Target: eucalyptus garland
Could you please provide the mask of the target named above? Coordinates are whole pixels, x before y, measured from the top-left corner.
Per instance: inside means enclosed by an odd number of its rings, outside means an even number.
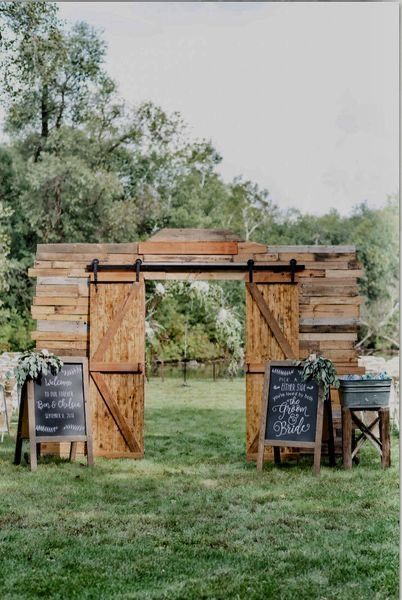
[[[17,380],[18,385],[22,387],[26,380],[30,379],[34,380],[39,378],[40,376],[49,374],[56,375],[60,370],[63,365],[63,363],[59,357],[45,349],[41,351],[36,350],[24,352],[19,358],[17,365],[14,370],[14,374]]]
[[[322,385],[324,390],[324,398],[326,398],[331,386],[338,388],[340,384],[335,368],[331,360],[323,357],[313,358],[314,357],[309,357],[304,360],[298,362],[298,366],[303,366],[303,379],[306,381],[310,379],[314,379],[318,385]]]

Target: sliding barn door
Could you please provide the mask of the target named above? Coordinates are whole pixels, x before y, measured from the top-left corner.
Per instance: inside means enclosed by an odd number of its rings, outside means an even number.
[[[246,283],[246,356],[245,360],[247,368],[246,377],[246,444],[247,458],[255,460],[257,451],[259,432],[262,395],[265,366],[267,360],[276,360],[293,359],[299,357],[299,307],[298,288],[297,284],[263,283]]]
[[[142,458],[144,450],[144,374],[145,352],[145,289],[144,282],[126,281],[128,277],[126,273],[108,273],[98,274],[100,281],[96,286],[92,280],[90,287],[90,393],[92,412],[94,452],[96,456]]]

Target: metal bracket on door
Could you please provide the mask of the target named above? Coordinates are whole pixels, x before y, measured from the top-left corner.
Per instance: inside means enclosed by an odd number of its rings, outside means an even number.
[[[138,283],[140,279],[140,271],[142,263],[142,261],[141,259],[137,259],[135,263],[136,277],[136,282]]]
[[[253,273],[254,261],[253,259],[249,259],[247,262],[249,279],[249,283],[253,283]]]

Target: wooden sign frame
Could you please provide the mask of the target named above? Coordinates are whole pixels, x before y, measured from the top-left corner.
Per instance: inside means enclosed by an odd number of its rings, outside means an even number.
[[[320,473],[322,438],[324,410],[324,391],[322,386],[318,386],[317,414],[316,421],[315,442],[309,442],[301,441],[296,443],[283,440],[265,439],[267,413],[269,398],[270,372],[272,367],[298,367],[298,361],[294,360],[284,360],[280,361],[268,361],[266,365],[264,380],[259,439],[257,461],[257,470],[262,470],[263,467],[265,447],[269,446],[274,448],[274,454],[275,464],[280,464],[280,447],[314,448],[314,459],[313,470],[316,475]]]
[[[71,443],[70,452],[70,461],[75,460],[78,441],[86,444],[87,466],[94,466],[91,420],[88,387],[89,379],[88,362],[87,358],[70,356],[60,357],[64,364],[78,364],[82,365],[83,378],[83,399],[85,418],[85,423],[86,435],[55,436],[37,435],[36,430],[35,410],[34,381],[29,379],[26,383],[26,394],[21,399],[18,423],[14,464],[20,464],[21,458],[22,441],[29,438],[30,444],[30,465],[31,471],[37,470],[37,460],[40,453],[40,443]]]

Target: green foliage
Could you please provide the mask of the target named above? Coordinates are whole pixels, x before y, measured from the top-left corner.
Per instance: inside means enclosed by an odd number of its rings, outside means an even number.
[[[20,356],[14,372],[18,385],[22,386],[27,379],[37,380],[43,375],[47,375],[49,374],[56,375],[60,370],[63,365],[63,363],[60,358],[51,353],[46,350],[38,351],[34,350],[25,352]]]
[[[323,399],[326,398],[331,386],[338,388],[340,383],[334,366],[332,361],[321,356],[314,359],[309,357],[303,361],[298,361],[298,365],[303,367],[303,379],[306,381],[313,378],[317,383],[319,385],[323,386]]]
[[[167,360],[179,360],[184,357],[188,359],[205,360],[225,356],[229,361],[228,369],[231,374],[235,374],[243,363],[243,337],[242,324],[234,310],[228,304],[222,288],[219,284],[211,284],[201,281],[187,282],[173,281],[166,284],[158,283],[148,287],[146,333],[150,352],[149,357]]]
[[[21,349],[27,339],[31,321],[29,314],[33,288],[26,271],[32,265],[37,244],[56,242],[122,242],[144,239],[160,227],[198,227],[231,229],[243,238],[273,244],[355,244],[366,273],[359,284],[365,299],[359,349],[392,351],[398,348],[398,201],[391,197],[383,209],[373,209],[361,204],[349,218],[333,210],[322,216],[303,214],[297,210],[281,211],[274,203],[268,191],[240,177],[226,184],[217,171],[221,158],[209,140],[192,139],[179,113],[169,114],[151,102],[128,108],[120,98],[115,84],[105,71],[105,43],[100,33],[83,22],[70,27],[59,18],[57,4],[46,2],[0,2],[2,102],[6,108],[5,127],[8,137],[0,146],[0,306],[3,311],[0,327],[0,339],[3,348]],[[231,345],[230,336],[209,319],[198,304],[189,322],[188,351],[206,357]],[[184,331],[177,331],[177,321],[184,313],[181,299],[177,302],[171,295],[158,310],[161,327],[158,339],[163,340],[163,352],[170,357],[182,351]],[[244,326],[244,289],[227,281],[220,286],[226,296],[226,304],[237,316],[241,327],[235,334],[236,340]],[[197,322],[203,323],[202,331],[195,328]]]
[[[30,331],[33,330],[33,321],[27,316],[18,312],[15,308],[8,308],[0,307],[0,352],[11,351],[20,351],[34,346],[34,342],[30,339]]]

